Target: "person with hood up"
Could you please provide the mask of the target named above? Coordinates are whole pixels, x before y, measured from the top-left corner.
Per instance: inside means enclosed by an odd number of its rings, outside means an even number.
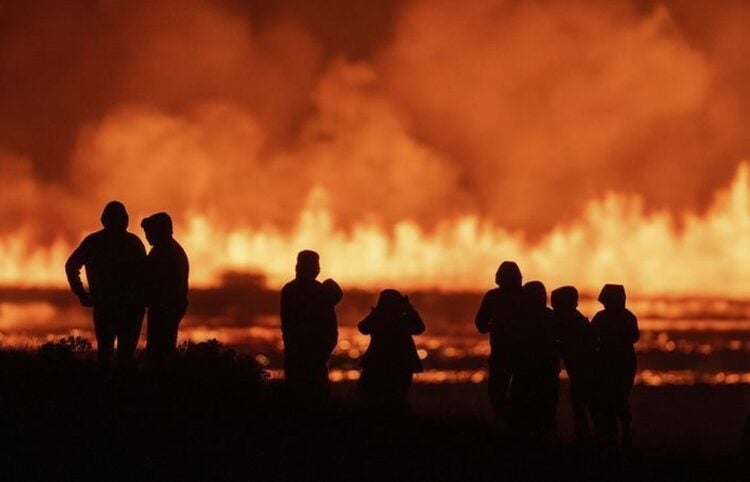
[[[604,310],[598,312],[591,321],[591,327],[595,336],[597,345],[596,360],[597,374],[595,391],[596,397],[595,422],[600,440],[606,444],[616,444],[619,421],[620,442],[624,447],[631,444],[631,420],[629,396],[634,383],[637,363],[634,345],[640,338],[637,317],[626,308],[626,296],[624,286],[615,284],[607,284],[601,290],[598,300],[604,306]]]
[[[588,439],[590,435],[588,412],[591,393],[592,373],[594,361],[594,343],[593,332],[587,318],[577,309],[578,303],[578,290],[572,286],[564,286],[551,291],[551,302],[559,339],[559,350],[562,357],[569,380],[570,394],[574,417],[576,438],[580,441]]]
[[[126,365],[130,363],[134,354],[140,333],[145,309],[144,292],[144,268],[146,253],[143,243],[137,236],[127,231],[129,217],[124,205],[118,201],[111,201],[105,207],[101,216],[102,229],[87,236],[70,256],[65,265],[66,274],[72,292],[79,298],[81,305],[92,308],[98,358],[103,364],[109,364],[114,354],[114,345],[117,340],[117,360],[119,365]],[[81,268],[85,268],[88,290],[84,287],[80,274]]]
[[[180,244],[173,237],[173,225],[171,217],[167,213],[161,212],[142,219],[141,225],[152,248],[147,256],[146,265],[146,296],[148,312],[147,319],[147,334],[146,357],[149,362],[159,362],[170,358],[176,351],[178,328],[187,308],[189,264],[187,256]]]
[[[521,299],[522,275],[517,263],[510,261],[503,261],[496,271],[495,280],[497,287],[488,291],[483,298],[475,318],[476,327],[481,334],[489,334],[491,351],[488,362],[489,367],[488,394],[496,416],[504,422],[508,423],[509,411],[509,391],[511,377],[509,356],[510,348],[509,327],[518,321],[521,311]]]
[[[424,332],[425,326],[420,316],[410,302],[408,297],[393,289],[386,289],[381,292],[376,306],[372,310],[358,325],[358,329],[362,334],[371,336],[371,341],[361,363],[362,370],[357,389],[360,399],[369,406],[398,411],[408,411],[408,392],[412,382],[413,374],[423,372],[413,337]]]
[[[520,318],[510,328],[510,362],[512,378],[510,392],[512,426],[517,433],[532,440],[543,441],[551,441],[555,438],[556,417],[559,383],[559,358],[557,350],[557,331],[552,310],[547,307],[547,295],[545,286],[539,281],[532,281],[525,284],[522,289],[522,306]]]

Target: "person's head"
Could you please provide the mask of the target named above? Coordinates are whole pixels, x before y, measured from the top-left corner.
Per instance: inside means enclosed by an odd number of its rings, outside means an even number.
[[[624,309],[626,304],[626,293],[623,285],[615,284],[605,284],[600,293],[598,300],[607,309]]]
[[[310,250],[303,250],[298,253],[297,257],[297,261],[295,269],[297,278],[315,280],[320,272],[319,256],[317,252]]]
[[[380,292],[376,308],[391,313],[397,313],[402,312],[405,308],[405,298],[400,292],[394,289],[386,289]]]
[[[546,307],[547,299],[546,289],[544,285],[541,281],[531,281],[523,285],[522,292],[523,304],[529,308],[537,309]]]
[[[497,285],[504,288],[516,289],[520,289],[522,285],[522,274],[517,264],[512,261],[505,261],[500,264],[496,273],[495,280]]]
[[[100,220],[104,228],[110,230],[118,230],[123,231],[127,229],[129,222],[129,217],[125,207],[120,201],[110,201],[104,208]]]
[[[173,234],[173,224],[170,216],[165,212],[159,212],[143,219],[140,226],[143,228],[147,239],[152,246],[170,240]]]
[[[578,292],[576,288],[572,286],[564,286],[551,291],[551,302],[553,309],[566,311],[569,310],[574,310],[578,305]]]

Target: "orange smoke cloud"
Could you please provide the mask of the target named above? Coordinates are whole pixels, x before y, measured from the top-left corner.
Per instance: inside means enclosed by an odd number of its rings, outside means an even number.
[[[103,203],[116,197],[127,204],[134,219],[162,209],[172,213],[194,259],[197,281],[210,284],[224,268],[258,269],[279,284],[297,248],[320,248],[332,272],[348,283],[372,286],[396,281],[407,286],[483,287],[500,258],[518,258],[531,275],[562,283],[579,281],[592,289],[603,281],[623,280],[645,292],[698,291],[689,274],[709,269],[702,260],[719,245],[725,220],[738,223],[736,236],[744,236],[741,192],[746,182],[739,161],[750,157],[750,141],[744,132],[750,98],[750,73],[730,47],[750,52],[737,21],[750,10],[739,3],[700,21],[702,13],[688,6],[657,4],[637,7],[626,1],[604,3],[479,1],[457,7],[454,2],[412,0],[378,18],[387,34],[375,36],[354,54],[337,37],[353,39],[345,8],[331,7],[333,17],[318,23],[294,4],[270,13],[254,4],[192,0],[188,2],[104,3],[96,9],[56,6],[53,13],[20,4],[9,10],[16,22],[0,38],[1,52],[37,83],[30,87],[18,73],[2,71],[0,89],[16,93],[0,110],[0,174],[12,181],[0,196],[0,240],[4,282],[59,282],[60,261],[81,234],[94,229]],[[718,263],[737,284],[746,279],[733,251]],[[738,173],[727,202],[713,197]],[[673,277],[672,253],[690,266]],[[44,108],[29,109],[34,94],[42,95]],[[69,23],[54,22],[63,13]]]

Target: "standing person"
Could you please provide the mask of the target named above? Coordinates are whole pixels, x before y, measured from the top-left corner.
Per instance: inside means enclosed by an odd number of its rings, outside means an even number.
[[[510,261],[505,261],[500,264],[495,276],[495,281],[498,287],[488,291],[483,298],[475,319],[476,327],[481,334],[490,334],[490,341],[491,353],[488,361],[489,367],[488,394],[496,416],[507,423],[509,414],[509,404],[508,393],[511,377],[509,356],[510,350],[509,327],[515,323],[520,316],[521,304],[522,275],[517,263]]]
[[[423,371],[421,362],[418,356],[413,336],[424,332],[425,326],[420,316],[409,301],[408,297],[393,289],[386,289],[381,292],[377,304],[367,316],[358,325],[358,330],[365,335],[371,335],[371,341],[361,363],[362,371],[357,388],[358,395],[368,405],[395,411],[408,411],[408,392],[411,385],[414,373],[419,373]]]
[[[611,444],[616,442],[619,421],[620,441],[623,446],[629,446],[631,442],[631,418],[629,402],[629,395],[634,383],[637,362],[634,344],[641,338],[636,316],[626,308],[626,295],[623,285],[607,284],[602,289],[597,301],[603,304],[604,310],[598,312],[590,322],[597,342],[596,366],[598,372],[596,382],[596,414],[595,419],[598,434],[602,442]]]
[[[124,205],[117,201],[111,201],[105,207],[101,216],[103,229],[87,236],[70,256],[65,265],[66,274],[71,289],[83,306],[92,307],[98,358],[101,363],[107,364],[111,362],[114,352],[115,339],[117,341],[117,360],[119,365],[127,365],[132,359],[140,333],[145,307],[143,292],[143,272],[146,254],[143,244],[137,236],[127,231],[129,217]],[[88,285],[88,291],[83,285],[80,275],[81,268],[85,268]]]
[[[552,310],[547,307],[547,296],[545,287],[541,281],[532,281],[525,284],[522,289],[522,302],[521,317],[509,328],[510,348],[510,362],[512,377],[510,396],[513,427],[517,432],[533,441],[553,441],[555,434],[556,412],[559,384],[559,359],[557,351],[557,332]]]
[[[146,259],[146,298],[148,311],[147,320],[147,336],[146,357],[149,362],[160,362],[170,357],[175,353],[179,325],[187,309],[189,263],[185,252],[181,246],[173,237],[173,225],[171,217],[164,211],[142,219],[141,225],[144,230],[147,240],[152,247]]]
[[[319,254],[308,249],[297,253],[296,277],[282,288],[281,295],[280,311],[282,334],[284,345],[284,367],[286,382],[294,395],[301,398],[322,401],[327,397],[329,388],[328,373],[328,360],[337,342],[338,333],[335,306],[342,298],[343,292],[335,281],[328,279],[322,283],[316,280],[320,272]]]
[[[593,332],[587,318],[577,309],[578,303],[578,290],[572,286],[564,286],[551,291],[551,302],[559,336],[560,352],[569,378],[570,394],[574,417],[576,438],[580,441],[588,439],[590,435],[588,413],[591,394],[592,373],[594,361],[594,343]]]

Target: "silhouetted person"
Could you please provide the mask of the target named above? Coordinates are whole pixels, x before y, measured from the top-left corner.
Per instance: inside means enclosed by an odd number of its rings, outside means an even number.
[[[588,412],[591,393],[592,375],[594,360],[594,341],[593,332],[588,320],[577,308],[578,304],[578,290],[572,286],[565,286],[553,290],[551,294],[551,302],[558,332],[559,344],[559,350],[565,365],[569,380],[571,401],[574,415],[576,437],[580,440],[587,439],[590,435]]]
[[[105,205],[100,221],[105,228],[86,237],[71,255],[66,263],[65,270],[71,289],[83,306],[92,307],[99,361],[106,363],[111,361],[117,339],[117,361],[125,365],[132,359],[140,333],[144,313],[143,274],[146,253],[143,244],[137,236],[127,231],[129,219],[124,205],[116,200]],[[88,285],[88,292],[80,279],[80,269],[85,268]]]
[[[316,280],[320,270],[318,253],[306,249],[297,255],[296,277],[282,288],[280,312],[284,350],[284,367],[286,382],[290,389],[297,397],[322,400],[328,396],[328,369],[327,364],[331,353],[336,346],[338,334],[335,306],[343,296],[342,290],[331,278],[321,283]]]
[[[539,281],[530,281],[523,286],[521,316],[510,328],[510,362],[512,377],[510,393],[512,412],[512,425],[517,432],[534,440],[548,440],[554,437],[559,383],[559,358],[557,353],[555,320],[551,309],[547,307],[547,296],[545,286]]]
[[[500,264],[495,276],[495,281],[498,287],[490,290],[485,294],[475,318],[476,327],[481,334],[490,334],[491,353],[488,361],[489,367],[488,392],[490,400],[496,415],[507,422],[509,414],[509,405],[508,392],[511,378],[509,354],[510,348],[509,327],[519,319],[521,310],[521,297],[522,277],[521,272],[517,264],[511,261],[505,261]]]
[[[392,410],[408,410],[408,392],[411,385],[414,373],[422,372],[422,366],[412,337],[424,332],[425,326],[420,316],[411,304],[408,298],[392,288],[381,291],[377,304],[366,318],[359,323],[358,328],[362,334],[371,335],[371,341],[361,363],[362,370],[357,389],[359,397],[370,406]]]
[[[636,353],[633,345],[639,340],[640,335],[636,316],[627,309],[625,291],[623,285],[607,284],[602,289],[598,299],[604,305],[604,309],[596,314],[592,320],[591,326],[597,341],[596,364],[597,373],[595,389],[595,420],[599,437],[604,443],[615,443],[617,436],[618,420],[622,445],[626,446],[631,443],[629,394],[633,386],[636,372]]]
[[[173,223],[168,213],[161,212],[142,219],[141,225],[152,248],[147,256],[145,275],[146,299],[148,311],[147,320],[147,336],[146,357],[149,362],[156,362],[170,358],[175,352],[179,325],[187,309],[189,263],[185,252],[181,246],[173,237]]]

